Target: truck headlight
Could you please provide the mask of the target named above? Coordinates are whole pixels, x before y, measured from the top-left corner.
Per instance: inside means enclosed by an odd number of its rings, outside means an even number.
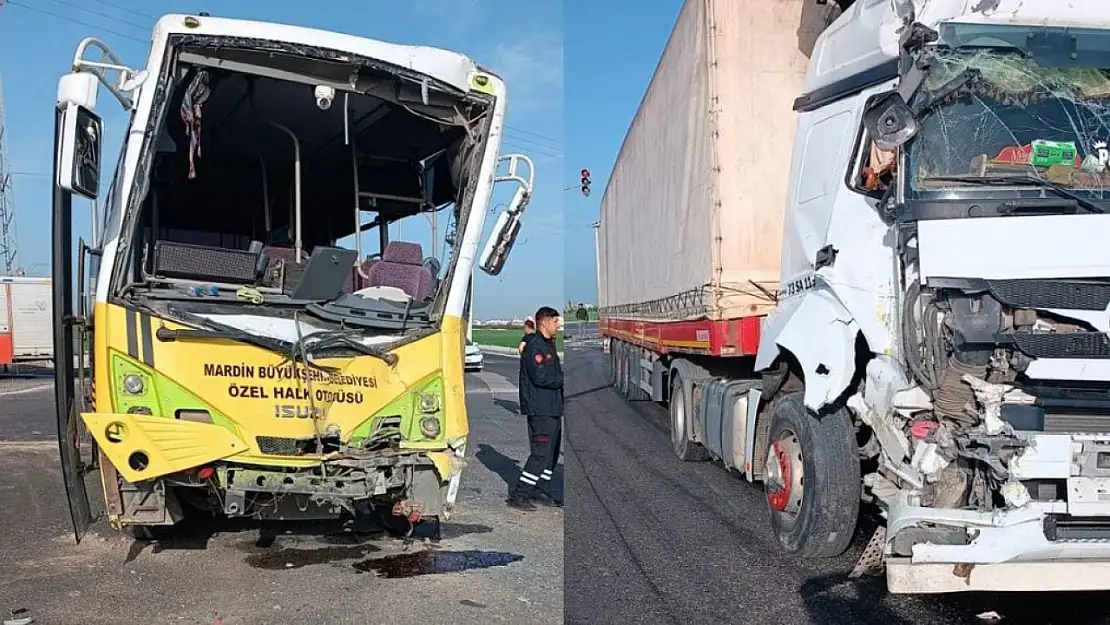
[[[129,373],[123,376],[123,390],[128,394],[135,395],[139,395],[143,393],[145,389],[145,383],[142,376],[134,373]]]
[[[435,438],[439,435],[440,429],[440,425],[439,421],[436,417],[426,416],[421,419],[420,424],[420,428],[422,433],[425,437],[430,439]]]

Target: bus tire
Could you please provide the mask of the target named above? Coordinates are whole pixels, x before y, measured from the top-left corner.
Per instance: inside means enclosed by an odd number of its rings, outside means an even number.
[[[708,451],[701,445],[690,440],[690,430],[692,423],[690,412],[691,400],[688,394],[681,374],[675,369],[671,377],[671,391],[668,406],[672,445],[676,455],[683,461],[704,461],[709,459]]]
[[[846,408],[818,417],[805,407],[802,392],[792,392],[781,396],[774,402],[768,434],[767,451],[763,480],[773,533],[785,552],[808,558],[827,558],[839,556],[848,548],[854,535],[860,504],[860,469],[855,432],[851,416]]]

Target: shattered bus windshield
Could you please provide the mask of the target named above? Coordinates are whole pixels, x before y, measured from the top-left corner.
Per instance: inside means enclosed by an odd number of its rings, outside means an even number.
[[[479,94],[463,94],[420,76],[321,50],[296,50],[285,54],[192,39],[188,45],[174,46],[174,64],[158,81],[165,94],[158,124],[145,144],[146,195],[128,207],[124,224],[135,234],[119,253],[124,261],[114,283],[118,292],[166,315],[189,321],[219,321],[219,326],[262,335],[297,312],[306,312],[318,329],[341,326],[396,333],[435,327],[441,317],[475,185],[480,150],[486,149],[491,99]],[[290,341],[292,332],[281,331],[274,338]],[[258,317],[278,317],[260,324]]]
[[[1106,171],[1110,156],[1110,67],[1055,67],[1016,49],[980,49],[938,50],[926,82],[915,97],[914,107],[924,107],[919,130],[908,150],[908,198],[951,194],[951,190],[988,187],[991,194],[1004,193],[1016,197],[1041,197],[1065,194],[1095,201],[1110,200],[1110,172]]]

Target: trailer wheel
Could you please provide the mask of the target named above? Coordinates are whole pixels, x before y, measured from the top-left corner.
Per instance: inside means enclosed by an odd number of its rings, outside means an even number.
[[[615,390],[619,383],[620,379],[619,371],[617,369],[617,361],[619,360],[619,356],[617,353],[617,346],[615,343],[609,346],[609,353],[607,354],[609,357],[609,385],[612,385]]]
[[[641,349],[635,346],[630,346],[626,352],[625,360],[626,366],[625,366],[627,382],[627,398],[631,401],[646,401],[650,399],[650,395],[643,390],[638,384],[641,377],[641,369],[640,365],[641,353]]]
[[[703,461],[709,458],[707,450],[701,445],[690,440],[689,432],[691,424],[689,409],[691,402],[686,392],[686,388],[680,373],[676,369],[671,376],[671,391],[669,401],[670,429],[673,448],[677,456],[684,461]]]
[[[820,417],[813,415],[803,404],[801,392],[782,395],[775,403],[772,411],[763,481],[774,533],[785,551],[804,557],[836,557],[847,549],[854,534],[860,503],[860,470],[853,426],[849,413],[844,408]]]
[[[627,352],[627,345],[621,341],[617,346],[614,357],[617,389],[622,396],[627,398],[628,394],[628,389]]]

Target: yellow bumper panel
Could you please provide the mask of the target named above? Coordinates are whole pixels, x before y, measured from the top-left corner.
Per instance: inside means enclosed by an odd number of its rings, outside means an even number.
[[[82,413],[81,417],[100,448],[124,479],[133,483],[158,477],[196,467],[246,451],[248,447],[227,430],[215,425],[168,418],[134,414]]]
[[[455,469],[454,454],[448,451],[434,451],[427,452],[427,456],[433,463],[441,481],[446,482],[451,478]]]

